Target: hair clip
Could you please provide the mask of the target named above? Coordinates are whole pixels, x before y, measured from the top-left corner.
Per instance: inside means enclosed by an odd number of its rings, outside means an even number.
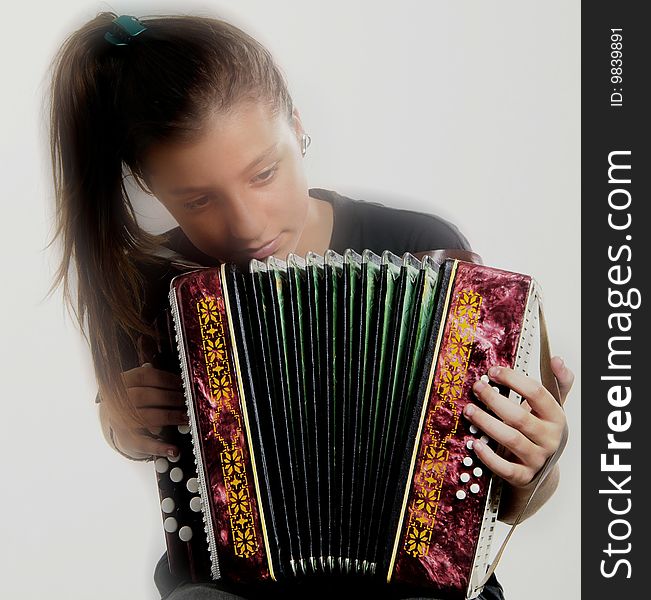
[[[104,38],[113,45],[120,46],[128,45],[132,38],[137,36],[147,29],[136,17],[125,15],[120,15],[112,21],[112,27],[111,31],[105,33]]]

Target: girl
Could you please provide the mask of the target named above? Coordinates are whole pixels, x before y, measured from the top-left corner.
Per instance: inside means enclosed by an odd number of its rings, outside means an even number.
[[[159,436],[162,427],[186,422],[179,377],[151,365],[156,339],[154,320],[166,298],[165,290],[175,262],[212,266],[224,261],[243,263],[272,255],[284,259],[289,254],[324,253],[326,249],[389,250],[397,254],[443,248],[470,250],[467,240],[453,226],[437,217],[346,198],[328,190],[309,188],[301,165],[310,141],[280,71],[267,51],[251,37],[224,21],[195,17],[160,17],[143,20],[103,12],[68,38],[55,61],[52,86],[51,133],[59,235],[65,252],[54,284],[62,283],[69,303],[72,267],[77,279],[76,317],[89,340],[98,382],[101,422],[108,441],[121,454],[136,461],[176,454],[176,449]],[[464,416],[511,452],[500,458],[484,444],[474,444],[477,457],[507,482],[499,519],[512,522],[528,496],[535,475],[559,446],[566,419],[550,393],[535,381],[504,368],[491,377],[527,398],[529,405],[515,406],[478,381],[475,394],[498,418],[476,407]],[[254,587],[186,583],[172,579],[163,556],[154,576],[163,599],[254,597]],[[179,226],[159,237],[140,229],[123,181],[128,174],[169,211]],[[559,476],[556,467],[525,514],[533,514],[554,492]],[[552,364],[564,399],[572,385],[573,375],[557,357]],[[480,598],[503,598],[501,588],[493,576]],[[391,589],[379,587],[371,592],[377,597],[390,597]],[[319,581],[321,593],[342,593],[335,581],[327,591]],[[297,588],[303,596],[317,593],[307,585]],[[288,597],[289,587],[273,589]],[[357,594],[371,594],[367,585]],[[347,594],[354,586],[346,581]]]

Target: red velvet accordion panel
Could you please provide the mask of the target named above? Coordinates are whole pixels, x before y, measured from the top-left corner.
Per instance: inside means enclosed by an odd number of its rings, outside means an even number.
[[[450,286],[445,327],[442,331],[427,404],[424,408],[421,433],[413,466],[413,478],[402,516],[402,525],[395,549],[395,561],[390,570],[390,580],[428,587],[433,581],[442,592],[464,594],[469,585],[483,517],[488,498],[490,474],[474,456],[471,448],[473,440],[480,436],[481,432],[472,433],[462,414],[464,407],[473,400],[472,385],[494,365],[514,367],[531,285],[531,277],[467,263],[459,262]]]
[[[254,471],[246,431],[245,409],[242,405],[234,361],[234,351],[225,308],[224,290],[217,270],[205,270],[190,278],[176,280],[175,295],[186,365],[186,399],[192,398],[189,408],[193,431],[197,468],[204,506],[204,515],[214,578],[226,574],[232,579],[265,579],[269,577]]]

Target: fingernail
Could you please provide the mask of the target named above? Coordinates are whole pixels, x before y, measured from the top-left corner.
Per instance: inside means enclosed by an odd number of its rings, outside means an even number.
[[[565,364],[563,358],[559,356],[556,357],[560,363],[561,368],[562,367],[566,365]]]
[[[141,367],[152,367],[152,364],[150,362],[146,362],[142,364]]]
[[[484,446],[483,442],[481,440],[477,439],[475,439],[473,445],[473,449],[478,450],[476,449],[482,450]]]
[[[479,392],[483,390],[487,385],[488,384],[481,380],[477,380],[473,385],[473,389],[477,392]]]
[[[467,416],[472,416],[475,412],[475,407],[473,404],[468,404],[465,408],[464,410],[464,414]]]
[[[488,372],[491,377],[495,377],[498,376],[501,370],[500,367],[494,366],[490,368]]]

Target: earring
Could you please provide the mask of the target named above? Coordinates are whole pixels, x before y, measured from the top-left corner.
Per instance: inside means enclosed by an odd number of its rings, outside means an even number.
[[[311,143],[311,137],[307,134],[304,133],[302,136],[301,143],[301,151],[303,158],[306,154],[307,150]]]

